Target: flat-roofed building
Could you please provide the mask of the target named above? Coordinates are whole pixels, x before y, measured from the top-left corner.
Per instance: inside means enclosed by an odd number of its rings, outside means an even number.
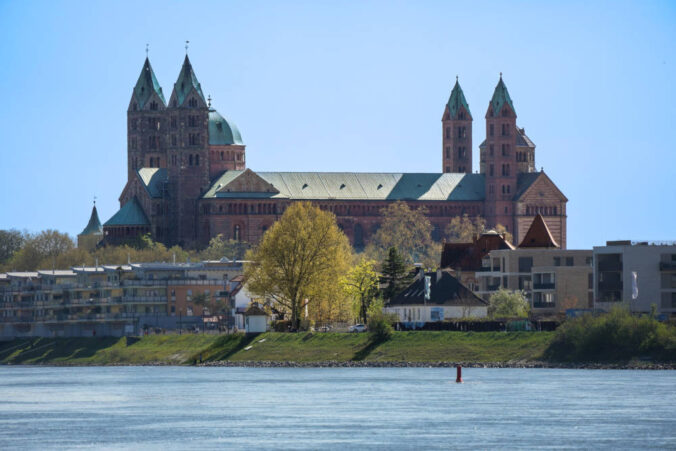
[[[593,308],[592,273],[592,251],[560,249],[541,217],[536,216],[522,243],[515,249],[492,250],[483,260],[482,269],[476,273],[478,282],[477,294],[487,301],[497,290],[522,291],[531,304],[533,315],[560,314],[571,308]]]
[[[654,303],[658,313],[676,317],[676,242],[652,242],[608,241],[605,246],[593,247],[594,265],[594,289],[595,309],[608,310],[617,305],[625,305],[633,312],[650,312]]]

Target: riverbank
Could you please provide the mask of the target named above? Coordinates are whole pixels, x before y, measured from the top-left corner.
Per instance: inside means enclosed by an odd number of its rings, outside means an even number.
[[[267,367],[451,367],[457,364],[470,367],[549,368],[622,368],[675,369],[676,364],[638,360],[603,362],[554,362],[543,358],[554,337],[554,332],[445,332],[417,331],[413,332],[395,332],[388,340],[376,341],[368,334],[322,333],[279,333],[271,332],[255,336],[236,335],[157,335],[141,337],[42,338],[14,340],[0,343],[0,364],[15,365],[187,365]]]

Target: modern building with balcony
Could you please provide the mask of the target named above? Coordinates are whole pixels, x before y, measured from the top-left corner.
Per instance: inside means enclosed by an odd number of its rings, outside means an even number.
[[[210,323],[225,327],[234,327],[234,295],[231,290],[240,283],[233,284],[230,280],[242,274],[242,261],[233,262],[224,260],[189,263],[142,263],[123,265],[82,266],[69,269],[31,272],[12,272],[0,275],[0,339],[21,336],[110,336],[137,335],[149,328],[167,329],[203,326],[204,316],[210,316]]]
[[[594,289],[595,309],[608,310],[617,305],[627,306],[632,312],[641,313],[651,312],[653,303],[658,313],[667,316],[676,316],[676,242],[636,242],[628,241],[608,241],[605,246],[593,247],[594,265],[593,285]]]
[[[592,250],[562,250],[552,236],[547,226],[540,216],[536,217],[518,248],[492,250],[483,258],[481,269],[475,273],[479,284],[475,292],[487,302],[492,294],[501,289],[513,291],[522,291],[531,304],[532,313],[537,316],[544,316],[564,313],[568,309],[592,308],[593,304],[592,263]]]

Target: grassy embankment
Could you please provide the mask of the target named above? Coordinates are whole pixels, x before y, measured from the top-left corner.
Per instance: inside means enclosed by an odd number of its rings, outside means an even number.
[[[459,362],[498,363],[526,361],[540,361],[575,363],[627,363],[633,360],[676,363],[676,327],[658,322],[647,316],[634,316],[623,310],[617,309],[605,315],[583,317],[567,321],[554,332],[394,332],[389,338],[378,340],[372,334],[306,333],[268,333],[252,337],[241,334],[220,336],[210,335],[168,335],[137,338],[100,338],[20,339],[0,343],[0,364],[146,364],[150,363],[189,364],[196,360],[241,362],[247,361],[296,362],[306,363],[331,361],[398,362]]]
[[[308,333],[266,333],[253,338],[242,335],[219,336],[205,335],[182,335],[150,336],[139,338],[98,338],[20,339],[0,343],[0,364],[78,364],[89,365],[162,363],[169,364],[189,364],[201,355],[204,361],[271,361],[316,362],[325,361],[432,362],[443,361],[504,362],[516,360],[536,360],[541,358],[553,337],[553,333],[499,332],[468,333],[462,332],[395,332],[390,340],[380,343],[372,343],[369,334]]]

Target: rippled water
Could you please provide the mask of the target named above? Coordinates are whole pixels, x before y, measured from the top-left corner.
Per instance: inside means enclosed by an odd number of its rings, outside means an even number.
[[[676,448],[676,371],[512,369],[464,369],[465,384],[454,384],[454,369],[390,368],[267,368],[103,367],[52,368],[44,367],[0,367],[0,449],[90,448],[221,449],[247,448],[320,449],[372,448],[376,449],[485,448],[563,448]]]

